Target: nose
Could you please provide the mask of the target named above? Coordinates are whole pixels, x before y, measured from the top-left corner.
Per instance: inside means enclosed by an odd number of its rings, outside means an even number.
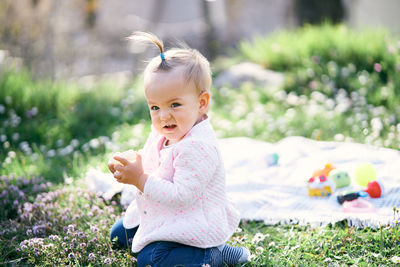
[[[170,118],[170,114],[168,109],[161,109],[160,112],[160,119],[162,120],[166,120]]]

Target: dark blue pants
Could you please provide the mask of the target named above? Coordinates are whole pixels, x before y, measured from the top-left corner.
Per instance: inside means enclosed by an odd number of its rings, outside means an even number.
[[[164,267],[175,266],[183,266],[188,267],[201,266],[204,264],[210,264],[211,256],[211,248],[204,249],[190,246],[173,242],[161,241],[157,241],[149,244],[140,251],[137,258],[138,267],[150,265],[154,267],[160,266]],[[130,247],[131,243],[129,242],[134,236],[138,227],[131,229],[125,229],[122,223],[122,219],[120,219],[112,226],[110,236],[112,241],[116,237],[118,237],[118,243],[123,247]]]

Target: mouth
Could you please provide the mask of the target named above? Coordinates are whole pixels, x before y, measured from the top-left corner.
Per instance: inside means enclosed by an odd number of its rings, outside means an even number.
[[[169,124],[171,125],[167,125],[163,126],[164,129],[171,130],[175,129],[177,126],[174,124]]]

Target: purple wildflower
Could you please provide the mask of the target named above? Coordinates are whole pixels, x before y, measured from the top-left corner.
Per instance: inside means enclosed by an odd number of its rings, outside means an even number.
[[[104,264],[109,265],[112,263],[112,259],[110,258],[105,258],[104,260]]]
[[[56,235],[50,235],[49,238],[51,241],[60,241],[60,238]]]
[[[78,232],[78,237],[82,239],[86,237],[86,235],[82,232]]]
[[[94,253],[90,253],[88,257],[88,261],[94,261],[95,259],[95,254]]]
[[[36,235],[43,233],[45,229],[45,225],[41,224],[42,225],[34,225],[32,229],[33,230],[33,234]]]

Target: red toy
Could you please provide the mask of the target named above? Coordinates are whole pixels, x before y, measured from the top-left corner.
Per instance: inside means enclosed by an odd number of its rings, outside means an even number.
[[[363,190],[363,191],[368,193],[371,198],[377,198],[381,197],[383,192],[383,188],[382,184],[377,181],[371,181],[373,182],[369,182],[367,186],[367,189]]]

